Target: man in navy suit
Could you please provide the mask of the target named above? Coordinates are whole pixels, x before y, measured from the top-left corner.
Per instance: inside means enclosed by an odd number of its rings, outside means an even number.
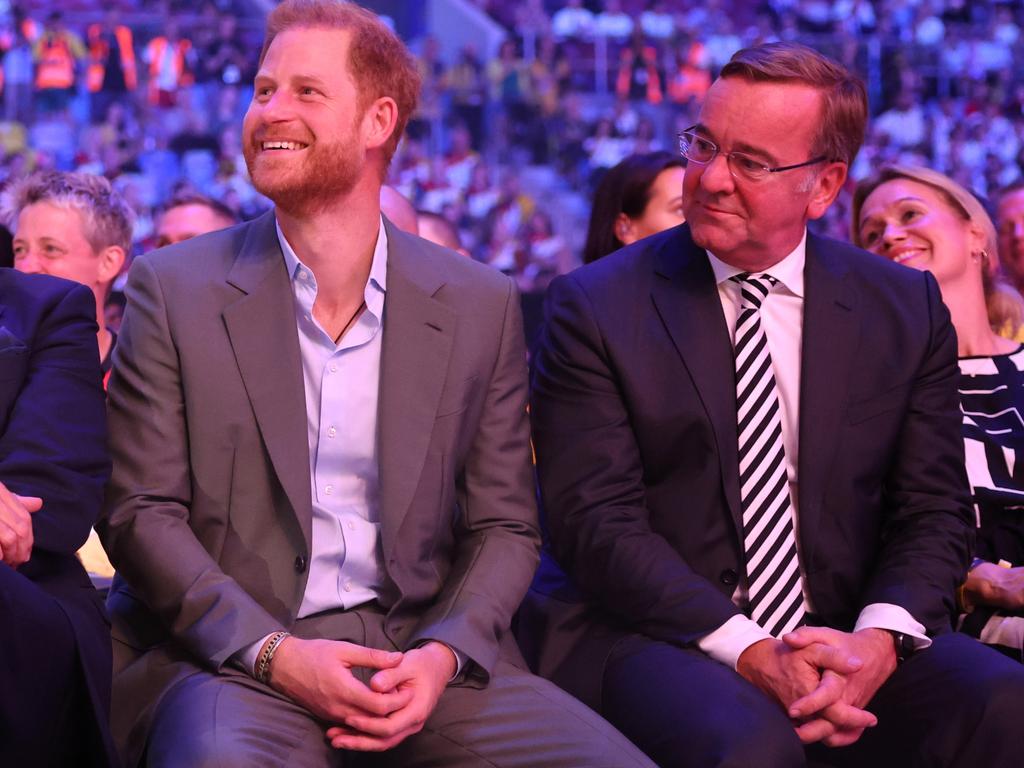
[[[1024,743],[1018,723],[1024,680],[1020,666],[951,632],[955,592],[967,565],[973,523],[963,466],[955,335],[933,278],[806,232],[808,220],[820,217],[836,198],[863,137],[867,106],[863,85],[838,65],[802,45],[776,44],[739,51],[707,94],[697,124],[679,137],[688,164],[683,188],[687,224],[643,241],[552,283],[533,379],[532,417],[542,495],[554,554],[586,598],[584,619],[572,629],[549,599],[545,609],[557,624],[533,652],[542,672],[586,699],[661,765],[675,766],[794,766],[812,759],[834,765],[1019,765]],[[528,604],[525,625],[538,615]]]
[[[110,766],[115,759],[108,728],[111,669],[109,628],[101,599],[75,555],[97,517],[110,467],[106,446],[104,400],[97,348],[94,298],[87,288],[62,279],[0,268],[0,570],[0,766]]]

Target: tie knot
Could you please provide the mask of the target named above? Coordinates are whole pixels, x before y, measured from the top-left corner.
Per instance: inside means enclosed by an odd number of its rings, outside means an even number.
[[[770,292],[773,286],[777,283],[777,279],[766,273],[753,274],[749,273],[742,273],[729,278],[741,286],[742,306],[759,310],[764,299]]]

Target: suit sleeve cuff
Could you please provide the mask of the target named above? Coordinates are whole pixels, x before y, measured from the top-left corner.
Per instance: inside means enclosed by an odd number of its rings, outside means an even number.
[[[932,643],[931,639],[927,637],[925,627],[914,619],[907,610],[897,605],[885,603],[872,603],[863,608],[854,627],[854,632],[869,628],[877,628],[901,633],[914,638],[915,650],[919,650],[929,647]]]
[[[699,649],[715,660],[735,670],[739,658],[748,647],[762,640],[773,638],[768,632],[755,622],[742,614],[738,614],[733,616],[722,625],[698,641]]]
[[[255,677],[255,672],[256,664],[260,651],[269,638],[276,633],[270,633],[251,645],[244,647],[235,653],[231,658],[232,662],[243,671],[253,677]]]

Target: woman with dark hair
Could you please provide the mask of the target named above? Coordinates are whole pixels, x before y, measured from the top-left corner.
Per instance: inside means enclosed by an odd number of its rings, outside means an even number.
[[[595,193],[583,256],[583,263],[590,263],[626,245],[684,222],[682,207],[682,183],[684,166],[681,158],[667,151],[629,156],[608,171],[602,179]]]

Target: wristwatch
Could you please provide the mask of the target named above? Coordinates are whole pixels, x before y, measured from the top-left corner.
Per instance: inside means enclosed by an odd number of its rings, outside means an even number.
[[[894,641],[897,661],[898,665],[902,664],[914,654],[916,650],[915,638],[908,634],[892,630],[888,630],[893,637]]]

